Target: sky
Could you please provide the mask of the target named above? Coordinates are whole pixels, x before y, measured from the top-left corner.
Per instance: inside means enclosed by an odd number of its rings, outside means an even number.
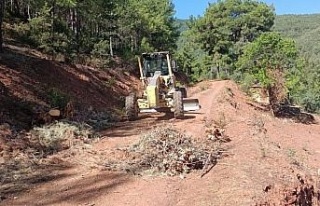
[[[320,13],[320,0],[261,0],[269,5],[273,4],[276,10],[276,14],[280,15],[283,14],[305,14]],[[180,19],[188,19],[191,15],[196,16],[202,16],[209,3],[215,2],[215,0],[172,0],[175,5],[176,17]]]

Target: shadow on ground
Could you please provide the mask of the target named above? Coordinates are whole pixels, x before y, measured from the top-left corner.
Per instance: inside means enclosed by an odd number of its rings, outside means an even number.
[[[13,197],[19,193],[25,192],[32,188],[38,184],[55,180],[62,179],[68,176],[61,171],[63,171],[71,168],[69,166],[57,165],[40,165],[28,163],[24,163],[17,161],[9,161],[11,162],[2,163],[0,166],[0,183],[1,181],[0,190],[0,194],[1,200],[5,200],[5,199]]]
[[[301,108],[296,106],[288,105],[281,105],[275,110],[277,111],[273,111],[274,116],[278,118],[286,119],[290,119],[297,123],[308,124],[318,124],[317,120],[315,119],[314,115],[311,114],[306,112],[301,111]],[[247,102],[247,104],[251,106],[256,110],[264,112],[272,112],[272,110],[269,105],[264,105],[257,103]]]
[[[173,115],[173,113],[168,112],[166,113],[146,113],[140,114],[138,120],[134,121],[127,121],[115,123],[113,127],[109,129],[105,130],[100,133],[102,136],[113,137],[127,137],[135,135],[138,135],[155,127],[160,126],[164,124],[168,124],[179,121],[182,121],[190,119],[194,119],[196,116],[192,114],[191,113],[184,116],[184,118],[180,119],[175,119]]]
[[[2,183],[0,187],[0,195],[3,202],[0,201],[0,205],[42,205],[42,206],[55,204],[62,205],[68,203],[72,205],[77,205],[80,203],[94,201],[101,193],[106,194],[117,186],[126,182],[129,178],[124,174],[116,173],[112,173],[104,171],[99,171],[94,174],[85,176],[80,174],[79,171],[75,170],[70,167],[47,165],[37,167],[35,172],[29,173],[27,171],[21,179],[10,182]],[[24,194],[23,196],[19,196],[19,193]],[[29,195],[28,191],[33,191]],[[5,182],[5,180],[1,180],[1,182]],[[18,198],[14,198],[16,195]]]

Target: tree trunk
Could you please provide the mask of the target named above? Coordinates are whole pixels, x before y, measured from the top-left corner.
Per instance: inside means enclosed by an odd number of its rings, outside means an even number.
[[[3,25],[4,9],[5,3],[4,1],[6,0],[0,0],[0,53],[3,53]]]
[[[28,1],[27,9],[28,21],[32,20],[31,19],[30,8],[30,1]]]
[[[113,56],[113,46],[112,41],[112,37],[110,34],[109,42],[110,50],[110,54],[112,58]]]
[[[20,6],[18,1],[16,0],[14,0],[13,5],[14,12],[16,16],[21,17],[20,12]],[[5,0],[2,1],[4,2]]]
[[[51,42],[53,43],[55,40],[55,24],[54,26],[55,22],[56,8],[56,0],[53,0],[52,4],[51,15]],[[55,56],[55,49],[52,49],[52,57],[54,60]]]

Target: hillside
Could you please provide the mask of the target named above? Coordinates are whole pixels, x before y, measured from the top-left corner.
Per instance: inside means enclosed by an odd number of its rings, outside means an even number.
[[[63,111],[68,104],[71,108],[72,118],[83,122],[89,113],[100,112],[108,114],[112,120],[111,113],[122,110],[124,103],[124,98],[130,90],[136,88],[139,81],[134,75],[130,74],[135,65],[124,64],[115,60],[112,68],[99,69],[82,65],[70,65],[54,61],[48,59],[49,57],[35,50],[11,45],[7,45],[4,52],[0,58],[0,79],[2,91],[0,105],[0,112],[1,116],[0,123],[6,122],[18,130],[24,129],[28,129],[35,124],[42,123],[36,121],[46,121],[40,116],[53,108],[58,108]],[[119,113],[117,118],[121,118],[121,113]]]
[[[320,58],[320,36],[318,35],[320,31],[320,14],[311,14],[307,15],[277,15],[275,19],[275,23],[272,29],[278,32],[287,37],[293,38],[296,42],[301,54],[306,57],[310,60],[318,62]],[[188,29],[186,23],[188,20],[183,19],[179,19],[175,21],[177,21],[181,32],[182,32]]]
[[[311,15],[280,15],[276,17],[275,22],[273,29],[274,30],[279,32],[285,36],[293,38],[295,40],[302,55],[308,58],[312,61],[319,62],[320,56],[320,39],[319,35],[320,29],[320,14],[313,14]]]

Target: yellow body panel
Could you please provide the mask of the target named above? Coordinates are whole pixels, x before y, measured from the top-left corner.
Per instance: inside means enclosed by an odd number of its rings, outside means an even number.
[[[148,104],[149,102],[149,107],[152,108],[157,107],[159,104],[159,97],[158,90],[157,86],[153,86],[154,85],[150,86],[147,86],[146,90],[147,94]]]

